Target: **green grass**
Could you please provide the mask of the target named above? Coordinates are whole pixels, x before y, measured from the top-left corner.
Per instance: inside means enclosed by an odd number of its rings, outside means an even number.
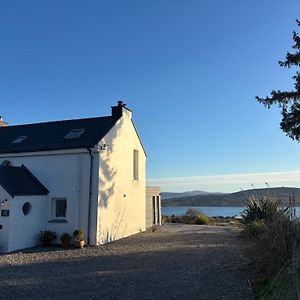
[[[256,300],[292,300],[297,299],[295,292],[292,286],[292,275],[285,272],[279,276],[272,278],[268,280],[263,280],[252,283],[252,289]]]

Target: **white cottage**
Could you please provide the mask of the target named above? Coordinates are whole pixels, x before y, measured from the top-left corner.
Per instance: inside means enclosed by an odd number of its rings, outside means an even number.
[[[90,245],[97,245],[122,238],[146,230],[146,214],[145,169],[146,157],[144,149],[133,122],[131,112],[120,100],[117,106],[113,106],[111,116],[82,119],[9,126],[0,118],[0,252],[8,252],[37,245],[39,232],[46,229],[54,231],[59,236],[65,232],[72,234],[76,228],[82,228],[85,233],[85,242]]]

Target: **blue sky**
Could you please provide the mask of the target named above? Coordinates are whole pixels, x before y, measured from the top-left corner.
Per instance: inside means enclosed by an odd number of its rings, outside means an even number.
[[[148,153],[147,175],[149,183],[161,185],[165,190],[205,189],[211,191],[227,191],[250,188],[252,183],[262,187],[266,181],[275,185],[300,186],[297,173],[300,169],[299,144],[289,139],[279,130],[280,112],[277,108],[267,109],[255,102],[255,95],[266,96],[273,89],[292,89],[291,77],[294,71],[280,68],[276,61],[284,58],[286,51],[290,50],[292,31],[297,29],[295,19],[300,17],[300,1],[292,0],[213,1],[209,0],[171,0],[67,1],[5,0],[0,2],[0,114],[11,124],[17,124],[105,115],[110,114],[110,106],[122,98],[133,111],[135,121]],[[229,176],[244,180],[228,180]],[[212,185],[211,176],[218,176]]]

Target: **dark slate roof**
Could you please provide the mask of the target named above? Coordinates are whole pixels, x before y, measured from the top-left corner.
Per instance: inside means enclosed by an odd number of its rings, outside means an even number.
[[[45,186],[23,165],[21,167],[11,166],[0,166],[0,184],[12,197],[16,196],[37,195],[47,195],[49,192]]]
[[[115,124],[118,119],[118,117],[107,116],[109,117],[101,117],[82,119],[71,120],[50,122],[22,125],[9,126],[5,127],[0,127],[0,154],[41,151],[67,149],[92,147],[98,143],[110,130]],[[66,139],[64,138],[72,129],[86,129],[78,139]],[[22,143],[11,143],[20,136],[28,136]]]

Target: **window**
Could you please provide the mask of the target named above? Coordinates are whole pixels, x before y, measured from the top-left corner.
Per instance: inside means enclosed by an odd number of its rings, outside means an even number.
[[[65,137],[65,139],[76,139],[78,138],[84,133],[85,129],[74,129],[70,131]]]
[[[17,137],[14,141],[13,139],[12,143],[20,143],[27,139],[27,136],[21,136]]]
[[[4,217],[9,217],[9,210],[1,210],[1,216]]]
[[[156,205],[155,200],[155,196],[152,196],[152,202],[153,216],[153,225],[157,224],[156,223],[156,208],[155,205],[156,207],[155,203]]]
[[[134,150],[133,155],[133,178],[134,180],[138,180],[139,178],[139,166],[138,161],[139,155],[138,150]]]
[[[67,204],[67,200],[62,198],[56,198],[52,200],[52,218],[55,219],[64,219],[66,218]]]
[[[23,213],[25,216],[29,214],[31,212],[32,206],[30,202],[26,202],[26,204],[25,202],[22,208]]]
[[[157,204],[156,202],[157,214],[157,224],[160,224],[160,196],[156,196],[156,200]]]
[[[1,164],[1,166],[12,166],[12,163],[8,160],[4,160]]]

